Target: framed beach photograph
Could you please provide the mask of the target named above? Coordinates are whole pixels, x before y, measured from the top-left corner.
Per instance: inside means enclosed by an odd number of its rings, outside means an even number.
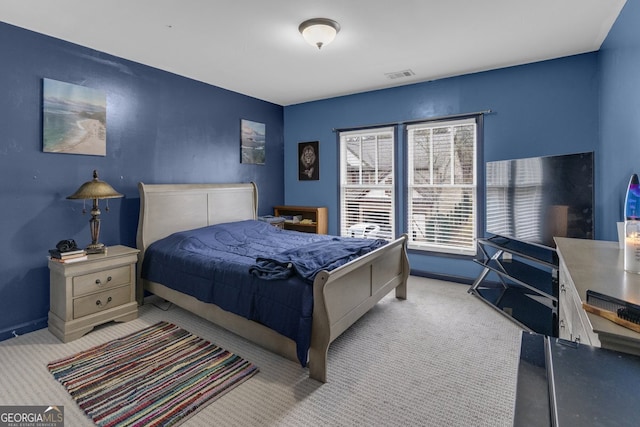
[[[319,180],[319,141],[312,141],[310,142],[303,142],[298,144],[298,154],[299,176],[299,180]]]
[[[241,118],[241,139],[240,143],[241,147],[241,163],[254,164],[265,164],[266,126],[264,123],[260,123],[247,120]]]
[[[44,78],[43,83],[43,152],[106,156],[106,93],[99,90]]]

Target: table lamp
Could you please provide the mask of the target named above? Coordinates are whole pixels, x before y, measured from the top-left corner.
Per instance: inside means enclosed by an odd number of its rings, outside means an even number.
[[[92,242],[87,246],[86,251],[88,254],[103,253],[106,251],[106,246],[98,241],[100,230],[100,211],[98,203],[98,199],[121,198],[123,195],[114,190],[112,186],[105,182],[98,179],[97,170],[93,170],[93,180],[86,182],[80,186],[76,192],[66,198],[69,199],[93,199],[93,206],[91,212],[90,227]],[[106,211],[109,211],[108,203],[107,201]],[[87,210],[83,208],[83,214]]]

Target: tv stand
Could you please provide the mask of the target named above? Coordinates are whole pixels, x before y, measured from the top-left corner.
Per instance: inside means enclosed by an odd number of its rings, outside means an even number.
[[[473,260],[483,267],[468,292],[475,295],[526,330],[550,336],[558,337],[558,258],[554,249],[527,243],[499,236],[478,240],[478,248],[482,258]],[[497,282],[488,279],[494,276],[498,278]]]

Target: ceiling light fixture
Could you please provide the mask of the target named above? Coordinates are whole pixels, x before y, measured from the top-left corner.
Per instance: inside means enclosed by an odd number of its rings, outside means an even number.
[[[299,30],[305,40],[312,46],[316,46],[320,49],[333,41],[336,35],[340,30],[340,26],[337,22],[330,19],[322,18],[314,18],[302,22],[299,26]]]

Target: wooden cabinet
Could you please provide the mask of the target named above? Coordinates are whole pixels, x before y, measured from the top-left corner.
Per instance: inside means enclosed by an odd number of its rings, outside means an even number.
[[[560,310],[560,338],[633,354],[640,355],[640,334],[594,314],[586,312],[582,307],[582,302],[586,300],[586,291],[590,290],[634,303],[640,303],[640,275],[626,272],[623,266],[624,251],[615,242],[555,237],[560,264],[560,290],[559,294]]]
[[[276,206],[274,209],[274,216],[293,217],[298,219],[284,221],[284,229],[320,234],[327,234],[328,228],[328,215],[326,207],[287,206]]]
[[[50,309],[48,319],[48,329],[64,343],[79,338],[98,325],[111,321],[129,321],[138,317],[138,305],[135,298],[136,264],[139,250],[123,246],[113,246],[108,248],[106,253],[89,255],[87,260],[73,263],[62,263],[55,261],[49,261],[50,279]]]
[[[559,338],[567,340],[600,347],[600,342],[598,337],[592,330],[586,313],[582,308],[582,300],[571,277],[568,272],[566,264],[560,255],[559,290],[559,302],[560,306],[559,319]]]

